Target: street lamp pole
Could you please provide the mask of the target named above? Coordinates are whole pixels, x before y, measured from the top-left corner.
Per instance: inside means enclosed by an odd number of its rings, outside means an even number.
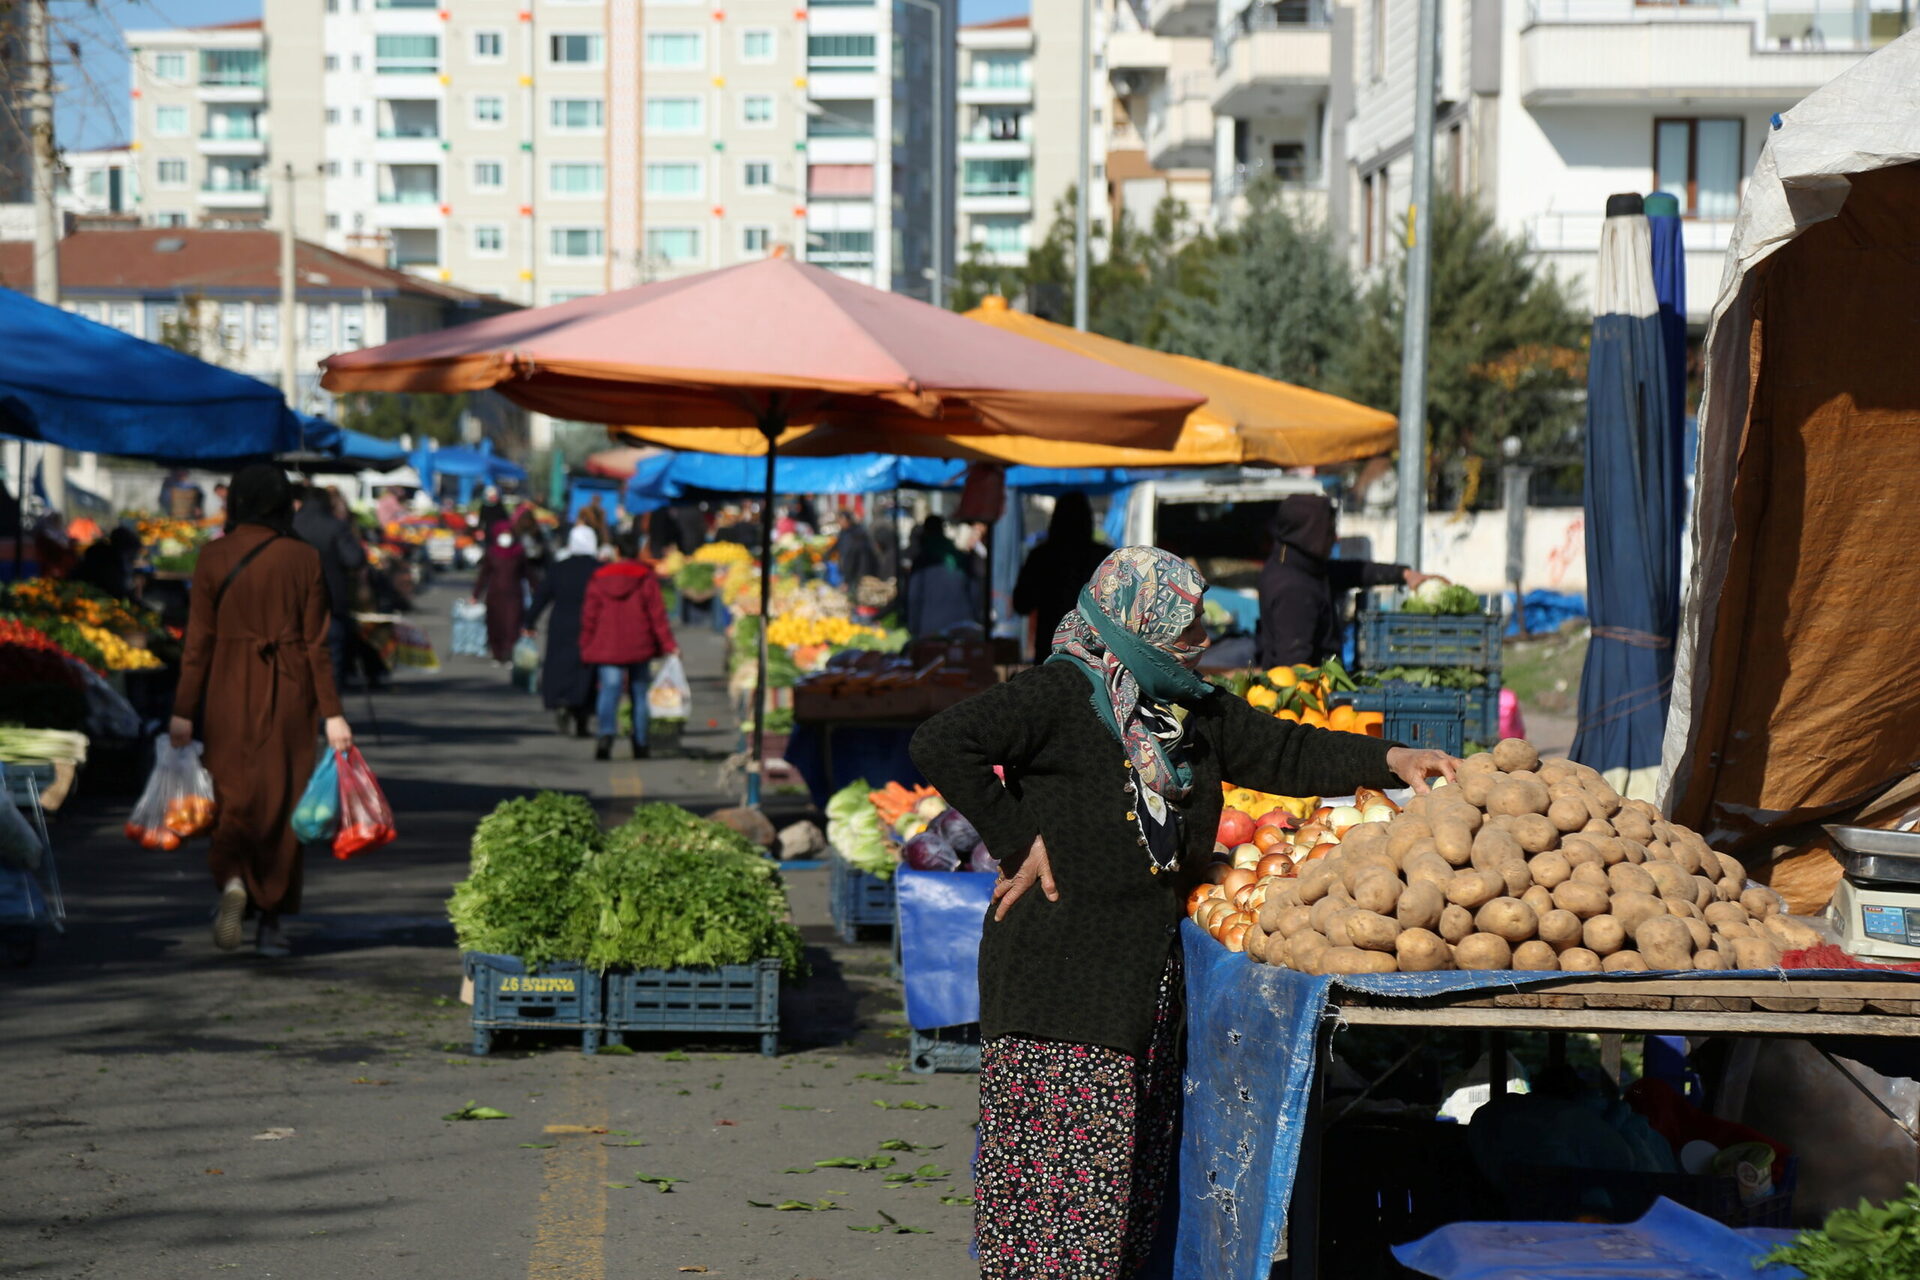
[[[1426,428],[1431,257],[1431,214],[1438,44],[1438,0],[1418,0],[1416,96],[1412,144],[1412,208],[1409,215],[1400,415],[1400,482],[1397,498],[1396,559],[1417,570],[1422,560],[1422,527],[1426,503]]]
[[[1074,272],[1073,323],[1077,330],[1086,331],[1089,326],[1089,262],[1091,160],[1092,38],[1093,0],[1081,0],[1079,65],[1079,103],[1076,123],[1078,149],[1074,238]]]

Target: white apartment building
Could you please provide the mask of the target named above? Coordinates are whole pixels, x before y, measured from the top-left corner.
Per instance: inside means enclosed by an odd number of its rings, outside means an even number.
[[[1037,241],[1034,227],[1046,225],[1052,208],[1036,209],[1035,172],[1034,32],[1025,16],[962,27],[959,32],[959,87],[958,91],[959,233],[963,254],[996,265],[1022,265]]]
[[[1148,17],[1159,16],[1162,30],[1145,25],[1132,3],[1112,3],[1103,52],[1114,115],[1108,134],[1107,170],[1115,217],[1123,207],[1134,225],[1147,228],[1163,198],[1177,198],[1197,224],[1212,217],[1215,128],[1212,107],[1212,43],[1207,25],[1194,14],[1159,14],[1165,6],[1149,9]]]
[[[103,215],[132,215],[135,211],[135,153],[129,145],[115,146],[62,152],[62,165],[56,197],[60,212],[69,217],[95,217]]]
[[[955,0],[736,0],[461,0],[266,0],[263,25],[132,33],[142,218],[167,225],[229,225],[290,203],[300,236],[435,280],[537,306],[763,257],[777,247],[867,282],[926,297],[938,244],[951,244],[951,185],[935,178],[952,172],[952,116],[934,98],[952,92]],[[269,105],[279,127],[267,137]]]

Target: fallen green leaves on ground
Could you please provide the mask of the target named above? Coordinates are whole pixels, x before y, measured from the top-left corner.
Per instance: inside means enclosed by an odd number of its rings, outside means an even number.
[[[638,1173],[633,1176],[633,1183],[654,1186],[662,1193],[670,1193],[675,1185],[687,1180],[666,1176]]]
[[[512,1119],[509,1114],[495,1108],[480,1106],[472,1099],[462,1108],[441,1117],[446,1121],[497,1120]]]

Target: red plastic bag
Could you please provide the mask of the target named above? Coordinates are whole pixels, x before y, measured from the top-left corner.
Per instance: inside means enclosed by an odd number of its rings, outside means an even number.
[[[155,766],[124,830],[128,839],[146,849],[170,851],[179,849],[183,841],[212,828],[216,807],[211,777],[201,763],[202,746],[197,742],[175,749],[164,734],[155,740]]]
[[[374,776],[356,747],[336,756],[340,793],[339,827],[332,846],[335,858],[344,860],[392,842],[397,834],[391,809]]]

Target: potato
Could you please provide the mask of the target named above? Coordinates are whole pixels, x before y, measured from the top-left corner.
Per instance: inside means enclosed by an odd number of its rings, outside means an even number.
[[[1291,939],[1311,929],[1311,914],[1308,908],[1296,906],[1284,909],[1280,914],[1275,929],[1269,932],[1276,932],[1282,936]]]
[[[1619,811],[1623,802],[1617,791],[1602,779],[1582,777],[1582,785],[1588,796],[1610,821]]]
[[[1597,954],[1583,947],[1573,947],[1558,952],[1559,967],[1564,972],[1599,972],[1602,968],[1602,960]]]
[[[1692,967],[1696,970],[1719,970],[1724,971],[1730,967],[1726,957],[1716,950],[1708,948],[1699,951],[1695,954]]]
[[[1554,786],[1569,785],[1579,787],[1579,775],[1571,762],[1563,757],[1542,758],[1534,770],[1543,780]]]
[[[1267,947],[1264,956],[1260,958],[1264,964],[1279,967],[1292,967],[1291,940],[1276,934],[1269,934]]]
[[[1592,817],[1583,798],[1564,797],[1550,802],[1546,817],[1559,832],[1570,833],[1579,831]]]
[[[1456,870],[1437,854],[1411,855],[1403,867],[1405,880],[1410,885],[1417,883],[1430,883],[1443,889]]]
[[[1468,777],[1495,773],[1499,768],[1492,753],[1485,751],[1481,751],[1463,759],[1457,773],[1462,780]]]
[[[1456,867],[1465,866],[1469,861],[1474,843],[1474,836],[1465,823],[1448,818],[1439,819],[1433,829],[1433,840],[1437,852],[1451,865]]]
[[[1537,853],[1528,863],[1529,873],[1535,885],[1550,891],[1571,878],[1572,868],[1564,854],[1556,851]]]
[[[1505,938],[1485,933],[1473,933],[1454,945],[1453,954],[1456,967],[1463,970],[1502,970],[1510,968],[1512,960],[1512,947]]]
[[[1459,905],[1451,903],[1442,909],[1437,931],[1448,943],[1456,943],[1473,933],[1473,914]]]
[[[1353,889],[1354,901],[1358,907],[1384,916],[1393,913],[1403,889],[1403,884],[1394,872],[1377,867],[1367,871],[1357,879]]]
[[[1495,766],[1507,772],[1535,770],[1540,763],[1539,752],[1525,739],[1509,738],[1501,741],[1493,748],[1491,753]]]
[[[1744,866],[1739,860],[1731,855],[1716,852],[1715,858],[1719,861],[1723,878],[1727,877],[1744,878],[1746,873]]]
[[[1653,836],[1651,825],[1642,815],[1635,811],[1623,808],[1614,815],[1610,820],[1621,837],[1634,840],[1644,845],[1651,843]]]
[[[1540,914],[1536,932],[1540,940],[1560,951],[1580,944],[1582,931],[1582,923],[1579,917],[1563,909],[1556,908]]]
[[[1447,788],[1437,794],[1430,811],[1429,823],[1437,828],[1440,822],[1456,822],[1466,827],[1470,836],[1477,833],[1485,823],[1485,816],[1483,811],[1458,794],[1458,788]]]
[[[1745,890],[1743,879],[1732,877],[1725,877],[1715,882],[1716,900],[1721,901],[1737,901]]]
[[[1605,865],[1605,860],[1600,852],[1601,846],[1598,838],[1582,835],[1564,837],[1558,851],[1573,868],[1583,864]]]
[[[1327,938],[1317,931],[1309,930],[1293,936],[1289,941],[1288,963],[1297,970],[1312,974],[1321,973],[1320,963],[1331,948]]]
[[[1531,876],[1527,866],[1524,862],[1516,860],[1505,863],[1493,870],[1494,874],[1502,878],[1506,894],[1513,897],[1521,897],[1532,884]]]
[[[1668,842],[1667,846],[1669,859],[1689,874],[1712,873],[1711,878],[1718,878],[1719,869],[1716,860],[1703,864],[1700,858],[1698,850],[1685,843],[1677,843]],[[1649,846],[1649,855],[1652,855],[1653,847]]]
[[[1534,883],[1518,895],[1519,899],[1535,912],[1536,918],[1554,910],[1550,890]]]
[[[1530,813],[1518,816],[1514,825],[1513,836],[1528,855],[1556,848],[1560,844],[1561,829],[1547,817]]]
[[[1357,907],[1342,915],[1341,919],[1346,941],[1352,945],[1366,950],[1391,951],[1399,929],[1397,922],[1386,916]],[[1341,933],[1329,934],[1330,941],[1341,942]]]
[[[1663,912],[1644,921],[1632,934],[1635,949],[1653,970],[1686,970],[1692,968],[1692,960],[1696,950],[1692,936],[1685,923]]]
[[[1622,805],[1623,809],[1628,809],[1641,815],[1649,825],[1656,821],[1663,820],[1660,811],[1651,802],[1639,799],[1623,799]]]
[[[1472,866],[1479,869],[1496,867],[1515,860],[1523,861],[1529,856],[1518,840],[1506,830],[1489,825],[1484,827],[1473,839],[1469,859]]]
[[[1651,898],[1657,896],[1657,885],[1651,876],[1640,866],[1622,862],[1608,868],[1607,874],[1613,892],[1641,894]]]
[[[1624,856],[1619,860],[1636,865],[1644,863],[1650,856],[1648,849],[1637,842],[1616,837],[1602,842],[1603,850],[1619,850]],[[1608,858],[1610,866],[1613,861]]]
[[[1456,871],[1444,891],[1449,902],[1471,911],[1477,911],[1481,906],[1504,893],[1505,885],[1504,879],[1492,873],[1473,870]]]
[[[1755,969],[1776,969],[1780,967],[1780,951],[1773,941],[1763,938],[1756,937],[1734,940],[1734,959],[1735,967],[1742,970]]]
[[[1313,929],[1326,935],[1330,938],[1336,937],[1334,926],[1336,919],[1347,911],[1353,909],[1353,905],[1347,897],[1330,895],[1317,902],[1310,910],[1310,922]]]
[[[1679,918],[1681,922],[1688,930],[1695,952],[1712,949],[1712,930],[1701,919],[1687,918]]]
[[[1385,855],[1388,851],[1389,825],[1383,822],[1364,822],[1349,829],[1340,840],[1340,847],[1343,852],[1353,852]]]
[[[1414,929],[1431,930],[1437,925],[1442,911],[1447,904],[1441,888],[1433,883],[1423,880],[1408,886],[1400,893],[1395,912],[1396,921],[1403,930]]]
[[[1684,902],[1673,899],[1662,899],[1669,913],[1679,918],[1699,921],[1705,919],[1702,911],[1691,902]]]
[[[1782,913],[1783,903],[1779,895],[1770,888],[1760,887],[1743,891],[1739,895],[1739,900],[1752,917],[1762,919]]]
[[[1761,921],[1761,936],[1773,941],[1783,952],[1804,950],[1821,944],[1825,939],[1819,931],[1802,921],[1789,916],[1776,914],[1767,917]]]
[[[1514,949],[1510,966],[1516,971],[1558,971],[1559,965],[1557,953],[1546,943],[1536,940],[1524,942]]]
[[[1439,857],[1436,843],[1432,837],[1423,837],[1413,842],[1397,855],[1399,864],[1403,869],[1409,861],[1427,856]]]
[[[1604,869],[1597,863],[1583,863],[1574,867],[1569,883],[1589,885],[1607,893],[1611,890],[1611,883]]]
[[[1256,921],[1265,932],[1278,932],[1281,914],[1286,908],[1270,898],[1256,910]]]
[[[1269,952],[1269,940],[1276,944],[1282,940],[1262,930],[1257,922],[1248,928],[1243,936],[1243,951],[1255,962],[1266,963]]]
[[[1671,863],[1650,862],[1643,865],[1645,871],[1654,880],[1658,893],[1663,897],[1693,902],[1695,896],[1695,888],[1692,878]]]
[[[1581,829],[1581,834],[1599,835],[1613,838],[1617,833],[1611,823],[1605,819],[1594,817],[1587,822]]]
[[[1397,877],[1399,868],[1396,861],[1384,853],[1363,853],[1351,852],[1341,849],[1337,856],[1337,874],[1350,896],[1363,875],[1374,869],[1384,870],[1387,874]],[[1327,861],[1336,861],[1336,857],[1330,857]]]
[[[1489,813],[1516,816],[1527,814],[1545,814],[1551,802],[1544,785],[1536,779],[1509,776],[1505,781],[1496,784],[1489,796],[1486,807]]]
[[[1604,915],[1610,906],[1609,894],[1603,889],[1569,880],[1552,891],[1556,908],[1570,912],[1583,921]]]
[[[1443,939],[1426,928],[1409,928],[1401,932],[1396,940],[1395,949],[1399,972],[1423,972],[1450,968],[1453,962],[1451,949]]]
[[[1401,859],[1414,844],[1421,840],[1431,838],[1433,834],[1431,826],[1422,818],[1403,814],[1390,824],[1387,841],[1387,853],[1397,860]]]
[[[1750,921],[1740,922],[1727,919],[1715,927],[1716,936],[1732,941],[1759,938],[1761,934],[1758,922]]]
[[[1691,877],[1695,890],[1692,901],[1701,908],[1716,901],[1724,900],[1724,896],[1715,882],[1703,876]]]
[[[1536,913],[1524,903],[1513,897],[1498,897],[1480,907],[1475,916],[1476,927],[1479,932],[1499,936],[1511,943],[1523,942],[1535,937],[1538,921]]]
[[[1476,807],[1484,809],[1490,799],[1496,783],[1496,774],[1484,771],[1468,775],[1462,772],[1460,786],[1463,798]]]
[[[1641,923],[1654,918],[1673,919],[1667,910],[1663,900],[1651,894],[1631,891],[1613,893],[1609,912],[1631,936]]]
[[[1605,957],[1602,963],[1602,969],[1606,972],[1649,972],[1649,964],[1638,952],[1631,950],[1621,950]]]
[[[1298,878],[1298,892],[1302,904],[1312,906],[1325,897],[1332,886],[1339,879],[1335,870],[1323,860],[1311,864]]]
[[[1750,914],[1744,904],[1738,901],[1710,903],[1704,910],[1703,915],[1707,923],[1715,928],[1719,928],[1726,924],[1735,924],[1746,925],[1750,918]]]
[[[1319,972],[1323,974],[1351,974],[1388,973],[1396,971],[1397,963],[1393,955],[1378,951],[1349,947],[1335,947],[1328,950],[1321,962]]]
[[[1585,947],[1604,957],[1622,948],[1626,940],[1625,931],[1616,918],[1606,913],[1588,919],[1584,922],[1582,930],[1582,942]]]

